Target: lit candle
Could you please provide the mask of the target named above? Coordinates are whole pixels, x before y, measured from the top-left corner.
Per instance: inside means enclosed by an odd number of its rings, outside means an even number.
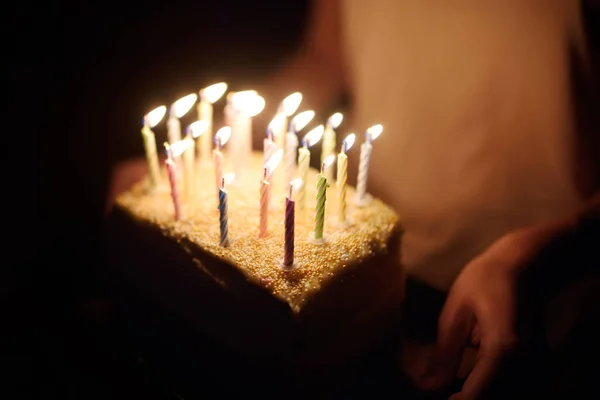
[[[220,246],[227,247],[230,243],[228,232],[228,194],[225,189],[225,184],[230,182],[233,178],[233,174],[229,174],[223,177],[220,185],[219,192],[219,203],[218,207],[219,211],[220,237]]]
[[[285,164],[286,182],[290,182],[294,179],[298,145],[298,141],[297,132],[304,128],[314,117],[315,111],[309,110],[298,114],[290,121],[288,133],[286,135],[286,140],[284,156],[285,158]]]
[[[175,164],[174,157],[178,156],[185,150],[187,143],[184,141],[179,141],[170,145],[166,141],[164,144],[167,157],[165,161],[170,185],[172,201],[173,200],[175,220],[180,220],[181,216],[181,211],[178,188],[177,181],[177,169]]]
[[[356,195],[357,202],[359,205],[369,200],[366,194],[367,180],[370,160],[370,156],[372,151],[372,143],[381,133],[383,129],[382,125],[378,124],[368,128],[365,134],[366,141],[361,146],[358,176],[357,180]]]
[[[252,122],[251,118],[259,114],[263,109],[265,105],[265,100],[254,91],[249,89],[249,91],[237,92],[232,96],[231,101],[232,110],[231,141],[230,145],[234,167],[234,171],[238,180],[242,178],[244,169],[248,167],[252,151],[252,139],[251,134]]]
[[[269,124],[266,131],[266,137],[263,142],[263,164],[265,164],[276,151],[277,151],[278,147],[275,141],[275,132],[279,131],[285,117],[281,115],[277,115]]]
[[[217,191],[218,195],[222,184],[223,172],[223,155],[221,151],[223,146],[226,144],[231,134],[231,128],[226,126],[218,130],[216,134],[214,139],[215,143],[215,148],[213,152],[213,156],[215,169],[215,174]]]
[[[335,155],[329,155],[324,161],[322,165],[320,174],[317,175],[316,207],[314,237],[317,240],[322,240],[323,236],[325,215],[326,197],[326,189],[329,187],[326,176],[324,175],[324,171],[328,166],[332,164],[335,159]]]
[[[172,104],[169,111],[169,117],[167,123],[168,135],[168,139],[169,143],[173,143],[177,141],[181,140],[181,125],[179,119],[183,117],[193,106],[197,99],[197,95],[194,93],[188,95],[181,98]]]
[[[202,120],[198,120],[189,125],[186,130],[186,136],[185,140],[188,142],[188,146],[183,155],[185,172],[186,186],[186,193],[189,202],[192,199],[195,192],[196,185],[195,170],[195,145],[196,139],[206,131],[207,127],[207,121]]]
[[[337,157],[337,182],[338,190],[339,210],[338,214],[339,222],[343,224],[346,223],[346,195],[347,189],[346,185],[347,179],[347,172],[348,158],[346,153],[353,145],[355,141],[355,134],[351,133],[343,140],[340,152]]]
[[[300,187],[298,193],[298,201],[301,209],[304,209],[305,204],[307,177],[310,164],[310,153],[309,149],[321,139],[324,129],[323,125],[319,125],[308,133],[305,136],[302,140],[302,146],[298,151],[298,174],[304,183]]]
[[[261,238],[265,237],[267,233],[268,219],[268,214],[270,195],[270,184],[267,178],[267,168],[265,166],[263,179],[260,186],[260,212],[259,233],[259,237]]]
[[[158,183],[159,175],[159,165],[155,137],[154,133],[151,129],[161,121],[166,112],[166,106],[163,105],[151,111],[143,117],[143,126],[141,131],[144,142],[145,151],[147,160],[150,178],[150,188],[154,189]]]
[[[303,95],[299,92],[295,92],[286,97],[280,104],[278,108],[278,112],[276,118],[281,116],[282,123],[278,130],[274,131],[275,137],[275,142],[279,148],[285,148],[286,131],[286,127],[288,123],[287,119],[293,115],[297,110],[302,100]]]
[[[294,234],[295,226],[295,202],[293,199],[293,194],[295,190],[302,185],[302,179],[295,179],[289,183],[289,195],[286,199],[285,216],[284,254],[283,264],[286,269],[294,265],[294,240],[295,232]]]
[[[335,154],[336,140],[336,134],[334,130],[340,125],[343,119],[343,115],[338,112],[329,117],[326,124],[323,137],[322,149],[321,158],[321,164],[329,155]],[[325,175],[329,181],[333,180],[333,169],[331,166],[326,169]]]
[[[197,106],[198,118],[199,120],[206,121],[207,125],[206,131],[200,140],[198,148],[201,161],[206,162],[210,160],[213,137],[213,104],[221,98],[227,89],[228,85],[224,82],[220,82],[209,86],[199,91],[200,101]]]

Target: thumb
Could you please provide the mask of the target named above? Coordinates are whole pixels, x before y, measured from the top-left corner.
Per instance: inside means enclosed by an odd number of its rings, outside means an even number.
[[[418,386],[425,390],[438,390],[448,385],[455,379],[462,357],[463,350],[467,343],[474,324],[474,318],[472,312],[461,303],[449,298],[444,307],[438,321],[438,335],[434,353],[429,365],[428,369]]]

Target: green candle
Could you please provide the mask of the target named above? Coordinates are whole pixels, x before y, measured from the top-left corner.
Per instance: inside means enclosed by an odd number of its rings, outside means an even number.
[[[315,228],[314,232],[315,234],[314,238],[318,240],[323,239],[324,225],[325,216],[326,194],[327,187],[329,187],[326,176],[324,174],[324,170],[330,166],[336,156],[330,155],[323,162],[320,174],[317,175],[316,211],[315,218]]]

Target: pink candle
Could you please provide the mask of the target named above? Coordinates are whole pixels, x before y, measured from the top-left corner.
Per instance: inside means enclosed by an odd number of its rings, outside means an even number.
[[[259,237],[262,238],[267,235],[268,219],[268,214],[270,195],[270,184],[267,179],[268,179],[266,166],[264,170],[264,176],[260,188],[260,214],[259,233]]]
[[[171,196],[173,201],[175,217],[175,220],[179,220],[181,215],[180,208],[178,189],[177,185],[176,166],[173,160],[172,156],[172,152],[170,147],[168,143],[165,143],[167,158],[165,162],[167,168],[168,174],[171,190]]]

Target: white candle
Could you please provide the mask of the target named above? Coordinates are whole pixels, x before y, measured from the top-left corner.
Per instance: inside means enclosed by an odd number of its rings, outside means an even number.
[[[307,110],[298,114],[290,121],[288,133],[286,135],[286,140],[284,156],[285,157],[286,189],[290,182],[294,179],[298,146],[298,141],[297,132],[302,129],[314,118],[315,112],[311,110]]]
[[[308,133],[305,136],[302,140],[302,146],[298,151],[298,174],[303,183],[299,188],[297,201],[301,209],[305,207],[306,189],[307,179],[310,162],[310,153],[309,149],[321,139],[324,129],[324,125],[319,125]]]
[[[336,139],[336,135],[335,130],[341,123],[343,119],[343,115],[339,112],[330,116],[327,120],[323,137],[322,149],[321,158],[321,163],[323,164],[326,158],[331,155],[335,155]],[[324,174],[328,181],[333,181],[333,169],[331,165],[325,168]]]
[[[254,91],[249,89],[249,91],[237,92],[232,96],[231,101],[232,110],[231,143],[232,160],[234,164],[234,172],[237,180],[242,179],[244,169],[248,167],[252,152],[252,118],[260,113],[263,109],[265,105],[265,100]]]
[[[213,152],[213,156],[215,171],[215,179],[217,191],[217,196],[222,185],[223,173],[223,155],[221,151],[222,148],[228,140],[231,134],[231,127],[223,127],[216,132],[215,139],[215,148]]]
[[[372,149],[372,143],[381,133],[383,129],[382,125],[375,125],[367,129],[365,136],[366,140],[361,146],[359,166],[356,191],[356,197],[358,204],[362,203],[366,200],[366,192],[367,182],[370,160]]]
[[[181,140],[181,125],[180,120],[193,106],[197,99],[197,95],[194,93],[188,95],[181,98],[172,104],[169,111],[169,117],[167,122],[168,134],[168,142],[171,144],[177,141]]]
[[[198,144],[199,154],[201,161],[206,162],[210,159],[213,137],[213,104],[221,98],[227,89],[228,85],[224,82],[220,82],[209,86],[199,91],[200,101],[197,107],[198,117],[199,120],[206,121],[207,125],[206,131],[200,139]]]

